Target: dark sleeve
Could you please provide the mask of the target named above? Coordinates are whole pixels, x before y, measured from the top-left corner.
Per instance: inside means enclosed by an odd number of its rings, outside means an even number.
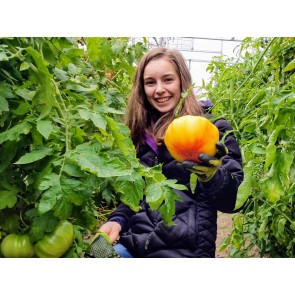
[[[240,149],[233,131],[225,137],[224,143],[228,150],[228,154],[222,158],[222,164],[213,178],[209,181],[205,183],[202,183],[203,189],[207,196],[212,198],[218,210],[227,213],[233,213],[234,211],[237,195],[238,187],[242,182],[244,177],[244,173],[242,167],[242,157]],[[220,140],[226,132],[233,129],[227,121],[223,119],[219,119],[213,123],[218,127],[220,134]]]

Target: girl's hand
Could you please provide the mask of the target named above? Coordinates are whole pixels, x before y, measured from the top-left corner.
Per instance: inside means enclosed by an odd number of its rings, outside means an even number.
[[[113,243],[117,241],[119,239],[119,235],[121,230],[121,225],[118,223],[114,221],[108,221],[99,228],[99,231],[106,233],[109,237],[112,242]]]
[[[212,157],[206,154],[201,154],[199,155],[199,159],[203,163],[199,163],[190,161],[186,161],[182,162],[183,167],[192,172],[196,174],[201,182],[206,182],[213,178],[213,177],[222,163],[222,157],[226,155],[228,151],[226,147],[222,142],[218,142],[216,145],[218,151],[214,157]]]

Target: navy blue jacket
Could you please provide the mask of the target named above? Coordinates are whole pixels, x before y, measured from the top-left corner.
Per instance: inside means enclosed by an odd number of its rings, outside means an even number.
[[[235,205],[238,188],[242,181],[244,176],[242,168],[242,159],[240,149],[233,133],[229,133],[224,142],[229,151],[227,155],[223,157],[222,164],[215,175],[209,182],[203,183],[198,182],[195,194],[191,190],[183,191],[175,191],[183,198],[182,202],[176,202],[176,212],[173,220],[176,225],[172,226],[165,226],[160,214],[151,210],[145,200],[141,204],[141,209],[137,214],[124,204],[120,204],[112,214],[109,219],[118,221],[123,227],[121,232],[120,241],[135,257],[157,257],[166,258],[197,257],[215,257],[217,228],[217,211],[228,213],[232,213],[234,209]],[[176,179],[180,184],[184,184],[189,188],[190,173],[180,165],[177,165],[177,161],[172,158],[165,145],[161,146],[156,153],[152,144],[147,144],[138,151],[138,157],[143,165],[151,167],[159,163],[163,163],[162,170],[164,175],[170,179]],[[218,127],[221,139],[225,131],[233,129],[225,119],[219,119],[213,123]]]

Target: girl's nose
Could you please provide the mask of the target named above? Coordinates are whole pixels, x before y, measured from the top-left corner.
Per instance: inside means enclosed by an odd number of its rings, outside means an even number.
[[[160,83],[157,83],[156,93],[161,93],[165,92],[165,89],[162,83],[158,82]]]

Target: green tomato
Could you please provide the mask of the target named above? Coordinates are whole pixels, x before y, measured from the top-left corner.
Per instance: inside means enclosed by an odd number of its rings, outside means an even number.
[[[29,258],[33,257],[34,253],[34,247],[27,234],[22,235],[12,234],[8,234],[3,240],[1,244],[1,252],[4,257],[9,258]]]
[[[56,229],[52,232],[44,235],[42,239],[38,241],[35,245],[35,251],[37,256],[41,258],[56,258],[60,257],[69,249],[73,242],[74,238],[74,229],[72,224],[65,220],[64,221],[60,221],[57,225]]]

